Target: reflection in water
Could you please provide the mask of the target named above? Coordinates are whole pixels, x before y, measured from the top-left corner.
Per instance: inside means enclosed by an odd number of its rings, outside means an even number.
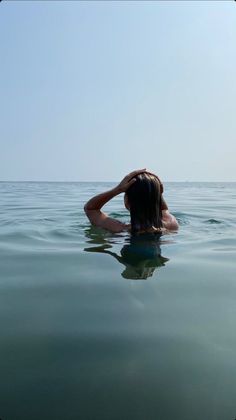
[[[85,234],[89,240],[87,242],[98,245],[90,247],[84,248],[84,251],[89,252],[93,252],[104,253],[112,256],[119,262],[125,266],[124,271],[120,274],[127,279],[146,279],[152,276],[156,268],[159,267],[164,266],[169,259],[161,256],[160,235],[154,234],[143,234],[139,236],[130,236],[129,238],[125,238],[125,243],[120,251],[120,255],[109,249],[113,248],[111,238],[107,237],[98,230],[96,231],[93,227],[86,230]]]

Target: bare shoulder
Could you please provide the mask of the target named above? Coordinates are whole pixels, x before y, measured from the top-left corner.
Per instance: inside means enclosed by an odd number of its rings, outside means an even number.
[[[178,230],[179,226],[177,221],[175,217],[167,210],[163,210],[162,213],[162,217],[163,227],[168,230]]]

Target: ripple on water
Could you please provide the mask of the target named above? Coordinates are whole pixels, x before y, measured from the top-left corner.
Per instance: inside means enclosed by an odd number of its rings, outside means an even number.
[[[221,224],[224,222],[213,218],[207,220],[206,220],[205,219],[204,223],[213,224]]]

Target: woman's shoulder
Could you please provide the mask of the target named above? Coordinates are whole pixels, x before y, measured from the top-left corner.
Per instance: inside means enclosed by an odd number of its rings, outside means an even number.
[[[179,226],[177,221],[175,217],[167,210],[163,210],[162,213],[162,218],[163,228],[165,228],[167,230],[178,230]]]

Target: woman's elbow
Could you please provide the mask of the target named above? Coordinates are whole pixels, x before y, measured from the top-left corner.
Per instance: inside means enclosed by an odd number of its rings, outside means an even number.
[[[88,204],[87,202],[84,206],[84,211],[88,219],[91,221],[91,214],[92,212],[88,205]]]
[[[95,210],[89,203],[88,201],[84,206],[84,211],[86,214],[87,215],[89,214],[87,213],[93,210]]]

